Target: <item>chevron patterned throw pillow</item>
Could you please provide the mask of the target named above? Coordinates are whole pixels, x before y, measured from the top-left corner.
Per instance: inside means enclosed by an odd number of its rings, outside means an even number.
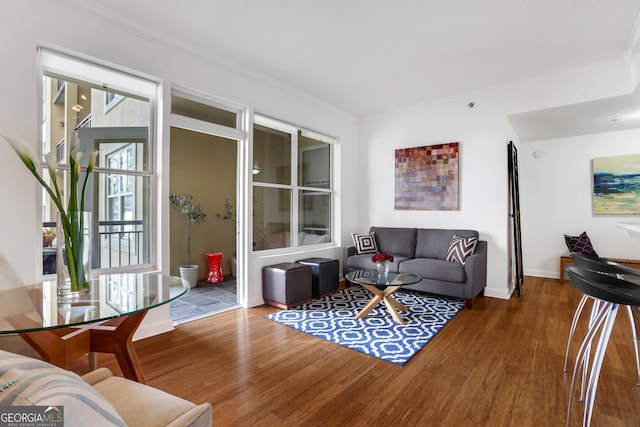
[[[454,235],[451,241],[446,259],[448,261],[457,263],[464,264],[467,257],[473,254],[478,240],[476,237],[466,238],[460,236]]]

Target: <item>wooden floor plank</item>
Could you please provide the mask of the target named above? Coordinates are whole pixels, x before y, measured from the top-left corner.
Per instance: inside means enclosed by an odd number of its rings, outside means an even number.
[[[561,426],[565,421],[571,376],[562,372],[566,342],[572,317],[581,295],[567,282],[551,279],[526,277],[521,297],[514,296],[509,300],[479,297],[471,310],[463,310],[403,368],[319,339],[265,319],[265,315],[278,309],[266,306],[236,310],[178,326],[175,331],[136,342],[135,346],[149,384],[197,403],[208,401],[214,406],[214,426],[386,426],[390,425],[477,426]],[[626,313],[620,311],[605,359],[596,400],[592,426],[640,426],[640,387],[636,387],[632,347]],[[571,426],[580,426],[583,404],[576,401]],[[114,359],[107,355],[99,355],[99,362],[118,372]],[[79,373],[86,371],[86,362],[76,362],[71,367]],[[575,335],[581,337],[586,328],[583,321]],[[574,357],[579,344],[577,339],[572,350]]]

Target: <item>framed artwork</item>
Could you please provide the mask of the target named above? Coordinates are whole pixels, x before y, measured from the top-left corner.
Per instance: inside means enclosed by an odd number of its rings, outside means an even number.
[[[640,154],[594,158],[592,162],[593,168],[593,215],[635,215],[640,214]]]
[[[395,210],[458,210],[459,200],[459,142],[453,142],[445,144],[406,148],[395,150]]]

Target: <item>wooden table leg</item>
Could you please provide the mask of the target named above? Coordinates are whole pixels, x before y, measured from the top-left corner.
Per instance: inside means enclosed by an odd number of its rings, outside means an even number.
[[[402,304],[392,297],[392,293],[401,287],[399,286],[388,286],[385,290],[383,300],[388,310],[396,322],[402,324],[406,324],[402,318],[399,314],[397,310],[408,311],[408,308]]]
[[[405,324],[404,320],[402,318],[391,303],[389,299],[384,299],[384,302],[387,307],[388,310],[395,321],[401,324]]]
[[[39,353],[43,360],[64,368],[68,364],[88,354],[90,367],[95,368],[95,352],[114,353],[124,377],[146,384],[144,375],[132,342],[133,336],[146,314],[146,310],[98,323],[88,324],[75,327],[51,329],[19,333],[21,337]],[[12,316],[12,323],[25,327],[31,319]]]
[[[44,361],[51,363],[60,367],[64,367],[73,361],[87,354],[90,348],[90,338],[89,327],[86,325],[78,328],[65,328],[19,333],[19,334],[33,349],[37,351]]]
[[[372,310],[383,298],[383,294],[379,289],[374,286],[366,285],[362,285],[373,293],[374,293],[374,296],[356,316],[356,318],[363,318],[367,316]]]
[[[121,369],[124,377],[146,385],[146,381],[141,366],[132,342],[133,335],[142,321],[146,314],[146,311],[142,311],[104,322],[91,328],[91,351],[111,353],[115,355]]]
[[[97,369],[98,365],[97,359],[97,355],[95,352],[91,351],[88,355],[89,365],[89,370],[92,371],[96,369]]]
[[[398,286],[391,286],[387,288],[388,294],[385,295],[384,301],[387,306],[393,317],[398,323],[402,323],[404,326],[404,321],[398,312],[399,311],[409,311],[409,309],[403,304],[392,296],[391,294],[401,288]]]
[[[402,311],[408,311],[408,308],[392,297],[392,293],[401,288],[401,286],[389,286],[385,289],[381,290],[374,285],[360,284],[375,295],[357,315],[356,318],[365,318],[379,302],[383,301],[385,305],[396,322],[403,324],[405,324],[404,320],[401,317],[396,309]]]

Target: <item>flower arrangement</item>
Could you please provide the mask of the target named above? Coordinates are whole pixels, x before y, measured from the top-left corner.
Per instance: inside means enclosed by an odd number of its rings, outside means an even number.
[[[187,240],[187,245],[188,265],[191,265],[190,260],[190,252],[191,237],[192,229],[191,231],[192,224],[197,224],[205,221],[207,215],[202,208],[200,204],[194,205],[192,202],[193,197],[192,193],[181,194],[177,193],[171,193],[169,198],[171,206],[187,216],[188,225]]]
[[[89,176],[95,167],[97,161],[98,151],[93,151],[90,155],[83,179],[81,181],[81,167],[80,163],[83,153],[79,151],[79,141],[77,137],[72,138],[67,149],[70,178],[69,194],[67,206],[63,205],[63,197],[57,179],[57,169],[56,152],[51,152],[45,155],[46,164],[51,184],[47,183],[39,173],[34,160],[36,157],[28,145],[19,139],[0,135],[8,142],[25,165],[48,194],[58,209],[60,220],[64,233],[65,256],[69,272],[71,291],[75,292],[89,287],[88,278],[82,262],[82,254],[87,249],[83,247],[83,231],[84,227],[83,220],[84,216],[76,213],[85,211],[85,193]]]
[[[393,256],[389,254],[385,253],[376,253],[376,254],[372,256],[372,262],[379,263],[383,263],[386,261],[393,262]]]
[[[389,272],[390,268],[390,263],[393,262],[394,257],[392,255],[385,253],[377,253],[372,256],[372,261],[376,263],[376,268],[378,275],[378,284],[383,285],[387,283],[387,276]]]

